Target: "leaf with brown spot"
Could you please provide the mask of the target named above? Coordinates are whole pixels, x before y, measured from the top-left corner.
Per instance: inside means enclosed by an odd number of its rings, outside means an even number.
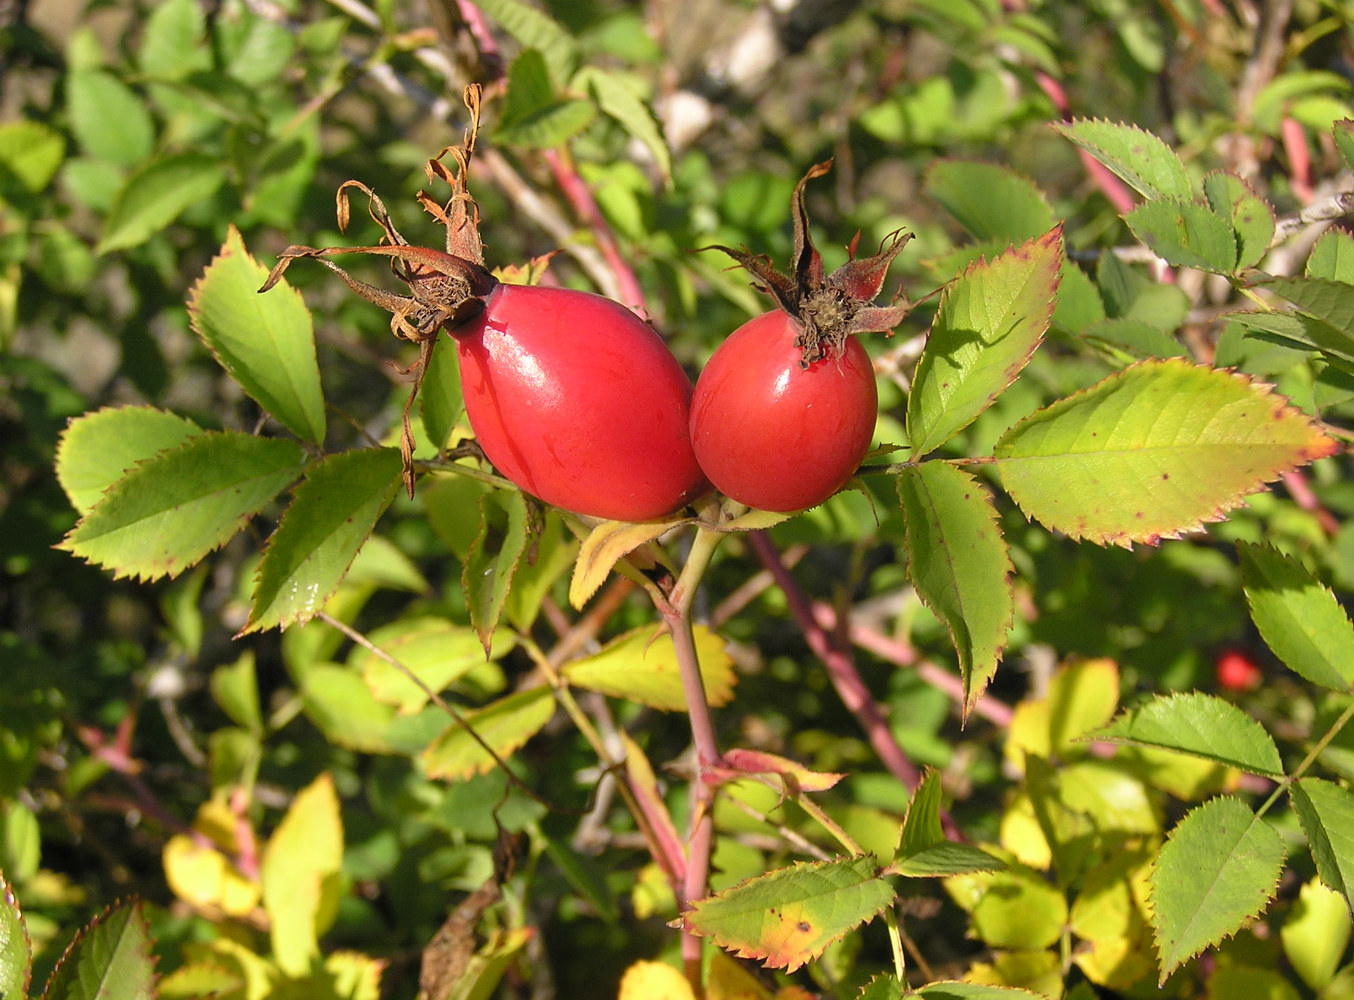
[[[792,971],[821,955],[826,948],[864,922],[872,919],[893,903],[897,895],[889,879],[881,876],[875,859],[871,855],[823,862],[802,863],[762,875],[694,903],[678,922],[688,931],[708,938],[739,956],[761,960],[768,967]]]

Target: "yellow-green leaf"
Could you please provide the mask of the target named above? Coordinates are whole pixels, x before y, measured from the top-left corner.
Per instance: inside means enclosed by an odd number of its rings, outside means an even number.
[[[618,637],[596,654],[569,664],[562,672],[570,684],[668,711],[686,711],[686,702],[675,649],[670,634],[656,635],[652,627],[642,627]],[[724,705],[731,699],[736,678],[731,657],[722,638],[704,626],[697,626],[693,631],[707,702],[714,707]]]
[[[428,777],[457,781],[488,772],[497,764],[481,742],[488,745],[500,759],[506,759],[544,727],[554,713],[555,703],[551,691],[543,686],[512,694],[476,711],[463,713],[465,724],[457,723],[444,732],[424,751],[423,758]]]

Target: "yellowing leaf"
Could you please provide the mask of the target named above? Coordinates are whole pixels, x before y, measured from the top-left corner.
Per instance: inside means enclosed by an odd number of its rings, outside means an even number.
[[[172,891],[181,899],[200,910],[218,908],[227,915],[239,917],[250,913],[260,898],[260,887],[242,875],[216,847],[194,840],[191,836],[180,834],[170,838],[162,853],[166,879]]]
[[[576,608],[581,608],[599,588],[619,560],[640,546],[657,538],[675,526],[686,523],[691,519],[633,522],[605,521],[595,527],[583,542],[576,561],[569,592],[570,604]]]
[[[685,711],[686,705],[675,648],[669,634],[655,636],[652,628],[642,627],[625,634],[610,643],[595,655],[571,663],[561,672],[570,684],[668,711]],[[731,699],[736,678],[732,660],[721,637],[703,626],[695,626],[694,638],[707,700],[713,706],[722,706]]]
[[[1004,488],[1027,515],[1070,536],[1104,544],[1156,543],[1220,519],[1247,496],[1284,472],[1336,452],[1338,445],[1310,419],[1263,385],[1241,375],[1172,359],[1139,363],[1022,420],[1004,435],[994,452]]]
[[[617,1000],[695,1000],[694,991],[682,972],[664,963],[652,961],[639,961],[630,966],[622,977]]]
[[[512,694],[476,711],[464,713],[466,726],[457,722],[424,750],[423,759],[429,777],[458,781],[493,770],[497,763],[481,744],[480,740],[492,748],[500,759],[505,759],[543,728],[554,713],[555,703],[551,691],[543,686]],[[479,739],[467,732],[467,726]]]
[[[331,776],[323,774],[298,794],[263,852],[261,872],[264,905],[270,919],[274,958],[285,973],[298,978],[308,974],[313,959],[319,956],[318,937],[329,925],[336,913],[338,878],[342,864],[343,834],[338,801]]]

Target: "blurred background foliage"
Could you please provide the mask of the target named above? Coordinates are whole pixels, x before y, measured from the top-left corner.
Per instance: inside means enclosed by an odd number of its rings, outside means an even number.
[[[244,794],[231,808],[259,830],[272,829],[297,791],[330,772],[342,806],[344,893],[325,943],[386,960],[384,996],[413,996],[419,953],[456,899],[488,878],[495,828],[485,817],[508,787],[497,773],[453,785],[424,778],[410,755],[367,753],[355,735],[370,707],[307,696],[306,669],[351,655],[322,624],[238,639],[265,522],[187,575],[150,584],[113,578],[53,548],[78,517],[52,472],[66,419],[102,407],[149,403],[213,428],[253,429],[261,414],[189,332],[185,298],[234,225],[265,265],[287,244],[373,243],[377,231],[359,211],[345,236],[334,225],[334,189],[355,177],[379,192],[411,242],[435,244],[440,232],[415,204],[426,159],[462,136],[466,80],[510,81],[506,102],[492,92],[475,182],[491,266],[518,264],[551,251],[557,280],[617,294],[600,232],[637,274],[652,319],[693,374],[725,333],[765,305],[710,244],[744,245],[783,263],[790,254],[789,193],[809,163],[834,158],[831,177],[809,188],[809,207],[829,266],[902,226],[918,234],[893,271],[919,306],[893,339],[871,342],[881,376],[880,441],[900,440],[907,375],[941,287],[971,258],[1043,232],[971,232],[939,191],[945,163],[995,163],[1040,190],[1085,278],[1065,285],[1050,341],[1017,384],[950,447],[979,454],[1014,420],[1168,342],[1273,381],[1307,411],[1347,420],[1352,386],[1298,352],[1243,342],[1221,315],[1239,303],[1230,285],[1194,274],[1161,284],[1147,262],[1109,259],[1105,248],[1134,246],[1113,192],[1048,124],[1075,115],[1136,123],[1170,142],[1195,174],[1230,169],[1288,218],[1349,185],[1329,137],[1332,121],[1352,116],[1354,5],[1336,0],[1005,0],[693,0],[510,2],[311,0],[13,0],[0,6],[0,868],[21,897],[43,969],[84,919],[131,892],[148,900],[164,972],[182,965],[185,946],[223,936],[248,941],[249,926],[181,898],[167,882],[163,849],[209,803]],[[1327,582],[1354,588],[1354,492],[1343,463],[1328,461],[1199,536],[1136,552],[1068,544],[998,501],[1018,570],[1018,622],[989,697],[998,710],[960,725],[956,705],[922,667],[954,672],[948,638],[903,582],[896,497],[845,495],[774,530],[805,591],[868,632],[858,665],[913,760],[940,768],[958,825],[975,839],[998,840],[1016,774],[1002,758],[1011,704],[1043,694],[1061,661],[1106,657],[1124,691],[1214,688],[1213,659],[1224,646],[1249,650],[1266,673],[1263,687],[1237,696],[1273,730],[1300,736],[1330,710],[1267,659],[1250,631],[1231,542],[1263,539],[1298,555]],[[512,792],[497,818],[543,843],[511,924],[538,927],[529,965],[562,996],[609,995],[626,964],[672,946],[642,848],[623,815],[600,808],[583,821]],[[836,697],[774,587],[740,597],[757,564],[735,541],[708,575],[703,607],[732,643],[741,678],[736,701],[717,715],[725,738],[853,774],[832,802],[862,838],[907,802]],[[288,273],[313,310],[334,448],[387,437],[399,422],[411,349],[391,339],[386,318],[315,267]],[[459,570],[473,526],[437,519],[435,499],[397,500],[340,598],[369,632],[428,616],[464,622]],[[552,802],[587,809],[597,762],[572,728],[553,727],[518,756],[522,778]],[[966,916],[938,891],[916,901],[915,943],[936,974],[960,975],[985,944],[965,937]],[[717,887],[759,872],[788,849],[772,828],[729,807],[715,861]],[[689,739],[683,717],[620,704],[592,708],[642,739],[655,763],[678,758]],[[836,946],[814,974],[820,988],[861,981],[888,960],[880,926]],[[508,688],[530,667],[520,652],[470,671],[452,691],[466,705]],[[1136,345],[1087,339],[1085,328],[1102,318],[1134,318],[1146,331]],[[604,638],[649,621],[643,604],[618,599],[598,633]],[[1270,270],[1299,270],[1320,225],[1278,246]],[[560,180],[586,180],[606,226],[588,225]],[[512,107],[534,80],[546,91],[539,107]],[[380,283],[383,265],[358,261],[354,273]],[[520,970],[504,995],[536,995]],[[517,59],[531,37],[542,66]]]

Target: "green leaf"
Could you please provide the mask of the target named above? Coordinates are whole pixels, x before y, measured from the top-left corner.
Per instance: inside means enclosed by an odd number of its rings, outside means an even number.
[[[66,98],[72,132],[84,153],[93,159],[109,161],[127,167],[134,166],[150,156],[155,144],[155,126],[143,99],[117,77],[103,70],[84,70],[72,73],[66,80]]]
[[[661,177],[667,181],[672,172],[671,152],[661,127],[652,110],[638,89],[637,83],[629,76],[618,71],[588,64],[582,68],[574,81],[575,85],[587,91],[602,112],[621,125],[628,134],[643,143],[652,155]]]
[[[569,602],[574,608],[581,609],[596,592],[619,560],[641,546],[659,537],[678,525],[686,523],[690,520],[679,518],[656,521],[633,522],[605,521],[597,525],[582,542],[571,579],[569,591]]]
[[[1260,723],[1238,707],[1216,696],[1194,692],[1157,696],[1144,704],[1124,712],[1108,726],[1089,735],[1092,739],[1160,748],[1214,761],[1252,773],[1277,778],[1283,777],[1283,764],[1273,739]]]
[[[1252,618],[1265,642],[1280,660],[1310,682],[1337,691],[1349,691],[1354,683],[1354,628],[1347,614],[1332,592],[1323,586],[1298,563],[1268,546],[1242,543],[1238,546],[1243,574],[1243,585]]]
[[[302,447],[290,440],[260,438],[238,432],[207,432],[188,439],[181,445],[143,461],[107,491],[103,499],[84,516],[58,547],[113,571],[117,577],[131,576],[146,580],[177,575],[229,540],[257,513],[301,474],[307,460]]]
[[[1133,125],[1117,124],[1102,120],[1080,119],[1070,123],[1053,125],[1055,129],[1097,159],[1146,198],[1172,198],[1188,201],[1193,193],[1188,172],[1177,154],[1160,138]]]
[[[1336,783],[1319,778],[1305,777],[1295,782],[1290,789],[1290,798],[1307,839],[1317,871],[1325,885],[1344,896],[1348,906],[1354,911],[1354,792]]]
[[[1345,119],[1332,123],[1332,133],[1336,147],[1348,168],[1354,169],[1354,121]]]
[[[1267,288],[1291,303],[1303,314],[1317,320],[1328,329],[1308,331],[1321,338],[1315,341],[1317,346],[1342,358],[1354,357],[1354,287],[1344,282],[1315,277],[1269,277],[1258,283],[1258,287]]]
[[[608,871],[595,859],[575,852],[565,841],[543,834],[545,854],[564,877],[569,884],[596,912],[601,918],[609,923],[615,923],[621,915],[616,897],[606,878]]]
[[[514,61],[509,71],[508,88],[503,114],[493,136],[496,142],[534,149],[548,149],[561,145],[591,124],[596,114],[596,105],[587,100],[557,97],[552,87],[549,72],[542,54],[534,49],[525,49]]]
[[[270,919],[273,956],[282,971],[295,979],[310,974],[312,962],[320,956],[318,936],[327,930],[337,912],[343,856],[344,837],[338,799],[331,775],[324,773],[296,795],[263,852],[259,874],[264,907]]]
[[[488,772],[497,766],[495,760],[468,731],[467,727],[492,749],[499,758],[505,760],[545,726],[555,712],[555,702],[549,687],[539,687],[517,692],[472,712],[462,712],[465,722],[453,725],[427,747],[422,756],[428,778],[457,781]]]
[[[1205,198],[1216,213],[1231,223],[1237,250],[1234,269],[1254,267],[1263,259],[1275,237],[1276,225],[1273,211],[1265,201],[1256,195],[1245,181],[1234,175],[1217,172],[1205,176],[1203,186]]]
[[[611,641],[597,653],[570,663],[560,672],[570,685],[637,702],[659,710],[681,712],[687,708],[676,652],[670,633],[657,634],[653,627],[641,626]],[[736,677],[732,660],[721,637],[704,626],[696,626],[693,631],[707,702],[716,708],[731,701]]]
[[[32,947],[27,931],[26,923],[17,900],[2,871],[0,873],[0,1000],[22,1000],[27,996],[31,981]]]
[[[194,71],[208,69],[212,63],[211,53],[206,44],[206,16],[200,5],[193,0],[163,0],[151,12],[142,31],[138,60],[142,72],[149,77],[165,81],[180,81]]]
[[[377,701],[362,678],[350,668],[326,663],[312,663],[307,665],[300,682],[300,693],[305,713],[330,742],[339,747],[366,753],[392,753],[390,731],[396,716],[396,708]]]
[[[538,9],[518,0],[484,0],[476,4],[480,10],[497,22],[525,48],[534,49],[541,54],[549,68],[554,86],[561,87],[570,79],[581,57],[578,46],[570,32]]]
[[[1295,970],[1310,989],[1319,992],[1335,975],[1350,939],[1351,915],[1345,898],[1314,879],[1300,887],[1299,895],[1280,932],[1284,953]]]
[[[475,630],[439,617],[414,617],[402,619],[372,631],[367,637],[375,646],[394,658],[435,693],[440,693],[466,674],[489,661],[500,659],[516,646],[512,633],[496,632],[488,656]],[[352,666],[359,671],[376,700],[395,706],[401,713],[408,714],[421,710],[428,702],[428,697],[404,672],[364,648],[356,648],[351,659]]]
[[[892,904],[897,894],[889,881],[881,877],[873,856],[867,856],[823,862],[801,863],[762,875],[693,903],[680,920],[688,931],[711,939],[721,947],[741,957],[761,960],[768,968],[781,968],[791,972],[822,954],[827,947]]]
[[[114,484],[139,463],[183,444],[203,430],[189,419],[147,406],[125,406],[103,409],[85,414],[71,421],[58,442],[55,463],[56,476],[72,504],[82,515],[88,513]]]
[[[397,448],[355,449],[329,457],[310,468],[268,544],[261,563],[248,621],[241,634],[306,620],[316,614],[341,583],[355,555],[394,496],[403,469]]]
[[[1330,363],[1347,372],[1354,372],[1354,337],[1317,318],[1297,312],[1237,312],[1227,314],[1226,318],[1242,327],[1247,336],[1297,351],[1318,352]]]
[[[167,227],[186,209],[212,198],[226,180],[227,168],[218,156],[194,152],[170,153],[149,161],[130,174],[114,199],[96,253],[105,254],[138,246]]]
[[[969,473],[944,463],[930,462],[905,470],[896,481],[905,520],[908,573],[920,597],[948,629],[958,653],[965,692],[965,713],[971,710],[995,672],[1014,614],[1011,562],[988,491]]]
[[[1061,226],[989,262],[977,260],[945,291],[915,375],[908,405],[908,434],[915,454],[921,456],[940,446],[977,418],[1018,375],[1042,340],[1053,312],[1063,251]]]
[[[420,413],[430,442],[439,452],[447,447],[464,409],[458,359],[453,344],[441,344],[442,349],[433,351],[419,390]]]
[[[934,161],[926,171],[923,185],[926,192],[977,240],[998,243],[1015,243],[1031,240],[1053,229],[1056,222],[1053,210],[1042,193],[1033,182],[1001,165],[981,162],[943,159]]]
[[[1208,206],[1179,199],[1161,198],[1138,205],[1124,217],[1136,237],[1160,257],[1175,266],[1189,267],[1222,274],[1235,272],[1238,256],[1237,236],[1228,220]]]
[[[324,442],[326,420],[311,319],[300,294],[284,282],[263,295],[257,293],[268,271],[248,254],[239,232],[232,225],[224,246],[189,293],[189,312],[192,328],[249,396],[297,436],[318,445]]]
[[[139,902],[113,907],[102,914],[80,933],[62,956],[47,983],[43,996],[65,1000],[152,1000],[154,996],[154,965],[148,928]]]
[[[1176,826],[1161,851],[1151,877],[1151,915],[1160,963],[1160,984],[1185,961],[1240,929],[1246,922],[1262,913],[1274,895],[1286,856],[1283,838],[1245,803],[1231,796],[1219,796],[1191,810]]]
[[[1175,360],[1141,362],[1024,419],[1005,434],[995,451],[1003,486],[1027,515],[1069,535],[1103,544],[1155,543],[1222,518],[1225,512],[1283,472],[1334,453],[1338,444],[1269,388],[1240,375]]]
[[[991,948],[1029,950],[1046,948],[1058,941],[1064,931],[1068,913],[1067,902],[1063,892],[1046,880],[1042,874],[1020,864],[1012,864],[1003,870],[979,872],[956,876],[946,880],[944,886],[952,899],[971,914],[974,933]]]
[[[1319,238],[1309,254],[1305,267],[1306,277],[1327,279],[1346,284],[1354,284],[1354,238],[1349,233],[1336,229],[1330,229]]]
[[[499,493],[485,494],[479,499],[480,527],[462,567],[462,582],[470,619],[486,652],[505,608],[512,580],[527,546],[527,512],[525,500],[520,492],[514,491],[505,495]]]
[[[1018,998],[1040,997],[1045,995],[1026,989],[1013,987],[961,982],[946,982],[942,981],[929,984],[907,995],[911,997],[921,997],[927,1000],[1014,1000]]]
[[[941,785],[937,771],[928,770],[921,784],[914,793],[907,811],[895,860],[887,869],[888,873],[912,877],[944,877],[971,872],[999,870],[1005,867],[1004,862],[982,850],[967,844],[954,843],[945,838],[940,821]]]
[[[60,132],[40,122],[21,120],[0,125],[0,192],[9,192],[14,184],[28,194],[37,194],[46,189],[64,160],[66,150],[65,141]]]

